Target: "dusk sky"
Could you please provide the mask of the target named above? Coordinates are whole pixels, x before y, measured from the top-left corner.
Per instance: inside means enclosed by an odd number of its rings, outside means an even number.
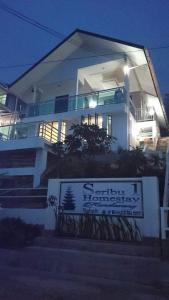
[[[162,93],[169,92],[169,0],[75,0],[4,0],[3,3],[19,11],[23,14],[36,20],[44,25],[54,29],[59,33],[58,37],[54,36],[35,27],[0,9],[0,39],[1,43],[0,50],[0,81],[10,83],[31,66],[19,67],[15,65],[29,64],[33,64],[61,41],[65,37],[77,28],[101,34],[135,43],[142,44],[148,49],[155,48],[159,48],[150,50],[150,54],[153,62]]]

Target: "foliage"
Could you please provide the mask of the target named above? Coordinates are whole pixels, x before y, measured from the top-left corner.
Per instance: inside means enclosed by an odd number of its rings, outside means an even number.
[[[104,215],[98,216],[88,214],[82,215],[68,215],[61,213],[59,217],[59,233],[60,235],[76,237],[89,238],[103,240],[107,240],[130,241],[141,241],[142,239],[139,229],[134,219],[130,221],[125,217],[117,217]]]
[[[65,141],[66,149],[67,153],[72,154],[81,154],[94,155],[102,153],[106,153],[110,151],[110,147],[112,140],[111,136],[107,135],[106,129],[102,128],[99,128],[99,126],[92,124],[94,125],[80,124],[73,124],[71,128],[69,129],[73,131],[73,133],[67,136],[66,137]]]
[[[23,247],[32,244],[34,239],[35,238],[41,234],[41,230],[39,226],[39,225],[26,224],[26,223],[19,218],[5,218],[0,221],[0,247],[9,248],[14,248]]]
[[[52,147],[54,152],[58,158],[63,158],[65,156],[64,145],[63,147],[63,142],[59,141],[55,143],[54,143]]]
[[[90,165],[92,161],[96,155],[109,153],[110,151],[111,142],[115,140],[115,138],[112,139],[109,135],[107,135],[106,129],[100,128],[96,125],[79,124],[75,125],[74,123],[70,129],[72,132],[72,134],[67,135],[64,142],[58,142],[53,145],[53,152],[55,153],[55,157],[53,159],[49,164],[47,169],[44,173],[42,177],[43,182],[48,178],[56,178],[69,177],[67,178],[76,177],[87,177],[89,173]]]
[[[152,176],[156,176],[159,178],[160,188],[160,194],[162,198],[164,186],[165,168],[165,163],[163,159],[159,158],[159,155],[154,153],[146,153],[138,148],[131,150],[125,150],[121,149],[116,153],[110,152],[110,145],[116,139],[108,136],[105,129],[101,129],[96,125],[78,124],[71,127],[72,133],[66,137],[65,144],[59,142],[53,145],[53,150],[55,153],[55,157],[48,166],[42,177],[43,182],[47,182],[48,178],[89,178],[108,177],[112,178],[117,177],[129,177]]]
[[[136,176],[141,175],[147,166],[147,160],[144,154],[141,150],[136,148],[136,149],[128,151],[129,150],[124,150],[120,151],[119,155],[117,159],[118,171],[120,174],[124,174],[122,176],[126,177],[127,176],[131,176],[135,177]]]

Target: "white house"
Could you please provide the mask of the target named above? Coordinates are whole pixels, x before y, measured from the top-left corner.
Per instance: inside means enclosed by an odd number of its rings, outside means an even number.
[[[167,128],[167,120],[160,94],[154,70],[148,52],[143,46],[107,37],[77,29],[8,87],[0,87],[1,114],[0,119],[0,148],[1,154],[0,173],[18,176],[33,176],[33,186],[38,186],[40,182],[40,176],[46,168],[46,164],[52,143],[64,139],[72,123],[81,123],[96,124],[107,129],[107,133],[117,138],[116,142],[112,144],[112,150],[116,151],[120,147],[126,149],[131,149],[137,146],[144,148],[146,146],[155,149],[159,138],[161,128]]]

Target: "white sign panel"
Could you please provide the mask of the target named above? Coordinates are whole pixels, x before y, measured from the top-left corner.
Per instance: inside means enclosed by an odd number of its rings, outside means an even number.
[[[104,214],[117,216],[138,217],[144,217],[143,210],[142,181],[136,181],[80,181],[60,182],[60,205],[62,206],[64,213],[73,214],[84,214],[86,213],[99,215]]]

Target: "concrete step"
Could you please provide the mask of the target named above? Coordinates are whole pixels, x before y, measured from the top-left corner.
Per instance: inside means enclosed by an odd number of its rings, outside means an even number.
[[[38,237],[35,241],[35,246],[55,248],[58,249],[71,249],[83,251],[87,251],[101,253],[105,253],[123,255],[139,256],[146,257],[161,257],[161,249],[159,241],[149,240],[141,242],[125,242],[107,241],[103,241],[87,239],[64,238],[48,236]]]
[[[22,188],[18,189],[4,189],[0,190],[1,207],[4,208],[44,208],[46,207],[47,195],[47,189],[45,188]]]

